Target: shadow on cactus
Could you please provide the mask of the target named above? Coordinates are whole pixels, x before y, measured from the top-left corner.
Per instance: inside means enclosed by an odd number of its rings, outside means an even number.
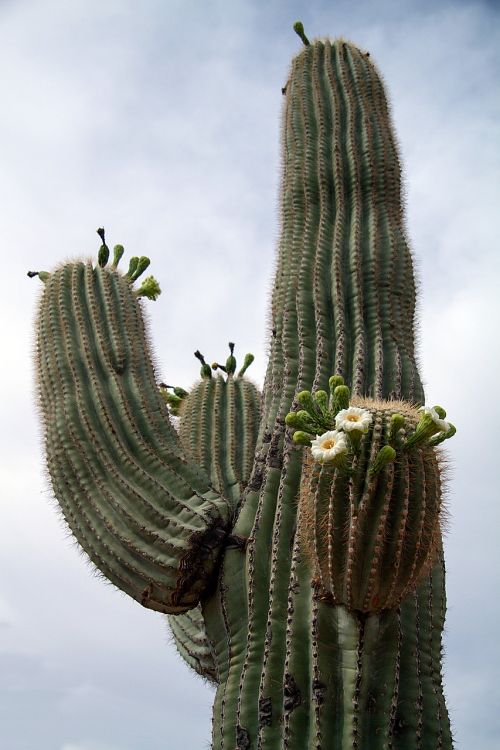
[[[138,281],[150,264],[147,257],[133,257],[125,274],[118,268],[124,247],[115,245],[112,259],[102,228],[97,263],[69,262],[52,272],[29,272],[45,282],[38,315],[37,363],[47,459],[53,490],[69,527],[94,564],[114,584],[144,606],[167,615],[176,647],[190,666],[217,686],[213,714],[213,747],[223,750],[360,750],[451,749],[453,744],[442,681],[442,635],[445,613],[441,444],[456,432],[441,406],[427,407],[414,355],[415,282],[401,203],[401,170],[383,85],[369,54],[345,40],[309,40],[299,21],[294,28],[305,46],[292,62],[284,93],[283,134],[282,226],[271,306],[270,356],[262,396],[245,375],[253,357],[247,354],[239,371],[231,341],[226,363],[210,365],[198,350],[201,380],[190,390],[158,380],[152,364],[141,309],[141,298],[158,299],[161,287],[152,275]]]

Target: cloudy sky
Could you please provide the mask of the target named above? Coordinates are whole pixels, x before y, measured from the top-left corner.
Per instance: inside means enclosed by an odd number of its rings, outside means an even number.
[[[500,274],[498,227],[492,223],[500,204],[499,92],[500,10],[496,1],[359,0],[265,0],[70,0],[2,0],[0,7],[0,232],[3,275],[1,313],[0,555],[0,737],[6,750],[149,750],[208,747],[212,692],[192,675],[173,651],[162,617],[143,609],[93,575],[56,514],[44,474],[32,376],[33,322],[40,282],[26,279],[27,269],[49,269],[64,257],[87,256],[97,251],[96,227],[105,225],[110,244],[123,243],[128,254],[147,254],[165,293],[148,307],[162,378],[188,387],[199,369],[191,353],[198,347],[211,359],[225,357],[228,339],[257,354],[252,376],[261,383],[265,367],[265,320],[278,225],[280,89],[286,79],[289,60],[301,47],[290,26],[301,17],[309,36],[342,35],[370,50],[386,79],[405,166],[409,230],[420,276],[420,355],[429,402],[443,403],[459,431],[449,448],[453,474],[449,495],[451,518],[446,545],[449,605],[446,638],[446,690],[458,747],[496,750],[500,738],[498,670],[499,574],[499,489],[494,484],[498,462]]]

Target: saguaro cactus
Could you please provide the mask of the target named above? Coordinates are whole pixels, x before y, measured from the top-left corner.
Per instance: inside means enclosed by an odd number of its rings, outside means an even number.
[[[305,47],[294,59],[284,91],[282,225],[271,309],[270,357],[262,397],[237,368],[232,345],[227,364],[214,375],[202,356],[202,380],[190,393],[159,384],[151,364],[138,296],[157,297],[160,288],[151,276],[135,293],[132,285],[148,263],[136,257],[124,276],[116,268],[124,248],[117,246],[111,268],[104,236],[98,266],[76,262],[40,275],[45,283],[38,323],[39,382],[48,464],[55,494],[71,530],[97,567],[116,585],[146,607],[168,614],[177,647],[190,665],[217,685],[213,717],[213,747],[223,750],[451,749],[452,739],[442,688],[441,641],[445,611],[439,443],[455,432],[441,407],[426,407],[414,349],[415,284],[401,201],[400,166],[383,86],[369,55],[344,40],[309,42],[300,23],[295,25]],[[169,410],[180,414],[179,435],[170,425]]]

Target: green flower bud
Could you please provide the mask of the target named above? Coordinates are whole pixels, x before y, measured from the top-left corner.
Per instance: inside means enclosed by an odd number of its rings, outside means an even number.
[[[175,394],[167,390],[167,387],[160,387],[160,393],[163,399],[172,410],[177,409],[180,405],[182,401],[182,398]]]
[[[329,388],[332,396],[334,392],[336,387],[340,385],[344,385],[344,378],[340,375],[332,375],[329,379]]]
[[[198,350],[194,352],[194,356],[200,361],[202,366],[200,370],[200,374],[203,379],[208,379],[212,377],[212,374],[210,365],[206,363],[204,358],[200,351]]]
[[[319,410],[325,415],[328,415],[328,407],[329,397],[325,390],[317,390],[313,395],[314,401]]]
[[[302,22],[298,21],[296,21],[293,26],[294,30],[298,35],[301,39],[305,46],[309,46],[310,44],[309,40],[308,39],[305,34],[304,29]]]
[[[293,442],[298,445],[310,446],[312,441],[311,440],[311,435],[303,431],[297,430],[299,431],[294,432],[293,437]]]
[[[109,257],[109,249],[106,244],[102,244],[100,247],[98,254],[98,264],[101,268],[105,267],[108,261]]]
[[[111,268],[116,269],[118,265],[120,260],[124,253],[124,249],[123,245],[118,244],[114,246],[113,251],[113,260]]]
[[[242,377],[250,365],[253,363],[254,359],[254,355],[248,352],[245,356],[243,365],[239,372],[238,373],[238,377]]]
[[[349,388],[345,385],[337,385],[333,393],[332,409],[334,416],[340,411],[349,407],[350,392]]]
[[[186,390],[181,387],[174,387],[173,391],[176,396],[182,399],[186,397],[189,394]]]
[[[230,355],[226,361],[226,370],[228,374],[233,374],[236,369],[236,360],[233,354],[234,350],[234,343],[230,342],[229,345],[230,351]]]
[[[396,456],[396,452],[394,448],[390,445],[386,445],[380,449],[372,465],[369,470],[369,474],[373,476],[381,471],[383,467],[395,461]]]
[[[29,271],[28,270],[27,275],[30,278],[39,277],[40,280],[45,283],[45,282],[48,278],[51,275],[47,272]]]
[[[317,410],[312,396],[310,391],[305,390],[297,393],[296,399],[301,406],[306,410],[311,417],[316,418],[317,416]]]
[[[136,270],[139,262],[139,258],[138,256],[134,256],[130,259],[129,263],[129,267],[127,272],[124,277],[131,279],[132,281],[132,277]]]
[[[285,418],[285,424],[293,429],[303,431],[314,434],[315,428],[310,419],[309,415],[306,411],[302,410],[301,411],[288,413]]]
[[[435,435],[429,439],[428,444],[431,446],[435,446],[454,436],[456,433],[456,427],[451,423],[449,423],[449,430],[446,432],[440,432],[439,434]]]
[[[150,264],[150,259],[145,256],[141,256],[138,260],[137,264],[134,271],[130,277],[131,281],[134,281],[138,279]]]
[[[433,407],[441,419],[445,419],[446,417],[446,412],[444,408],[438,405],[437,405]]]
[[[405,425],[405,421],[406,421],[404,416],[398,413],[392,415],[390,422],[389,440],[394,441],[398,433]]]
[[[140,288],[135,292],[135,296],[139,297],[142,296],[146,297],[151,300],[155,301],[161,292],[161,290],[158,281],[152,276],[148,276],[143,282]]]

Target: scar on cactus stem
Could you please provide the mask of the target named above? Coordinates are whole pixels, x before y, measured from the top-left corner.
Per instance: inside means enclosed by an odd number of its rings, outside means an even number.
[[[157,298],[161,289],[153,276],[137,281],[149,265],[147,256],[133,255],[124,274],[119,268],[124,246],[114,245],[112,263],[103,227],[96,263],[71,262],[49,272],[28,272],[44,281],[39,309],[36,357],[47,462],[53,489],[69,527],[93,563],[115,586],[144,606],[167,616],[175,645],[188,666],[216,686],[212,725],[214,750],[340,750],[426,748],[452,750],[453,743],[443,690],[442,641],[446,603],[443,546],[443,443],[457,431],[441,406],[427,406],[415,356],[414,324],[416,295],[412,259],[406,238],[399,158],[382,81],[368,54],[342,39],[309,41],[299,21],[294,27],[304,46],[293,59],[284,92],[282,223],[271,306],[270,356],[262,395],[245,375],[254,355],[247,354],[239,371],[232,340],[227,357],[212,366],[197,349],[201,378],[189,389],[158,378],[152,364],[139,297]]]

